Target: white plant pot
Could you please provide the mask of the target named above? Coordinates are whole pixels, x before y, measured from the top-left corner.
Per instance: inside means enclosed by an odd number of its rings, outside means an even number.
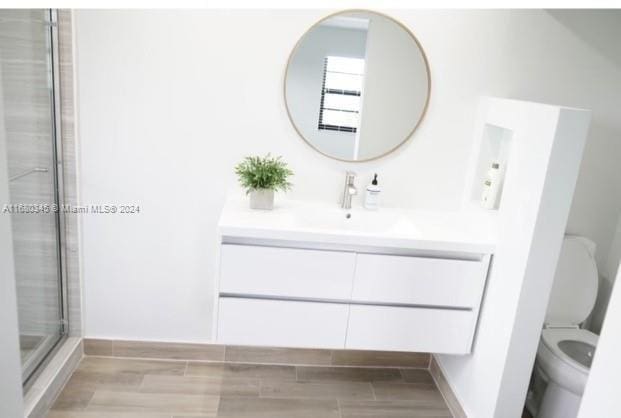
[[[274,205],[274,190],[268,189],[256,189],[250,191],[250,209],[268,210],[272,210]]]

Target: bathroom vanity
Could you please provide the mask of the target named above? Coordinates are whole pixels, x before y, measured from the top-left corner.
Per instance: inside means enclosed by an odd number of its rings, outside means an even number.
[[[376,211],[350,209],[352,196],[357,194],[353,173],[347,173],[341,210],[338,205],[285,201],[272,211],[251,211],[243,200],[228,200],[223,210],[219,225],[219,265],[215,293],[215,335],[218,343],[267,346],[406,351],[463,354],[471,352],[495,241],[493,219],[496,211],[430,212],[383,209]],[[305,142],[319,153],[338,160],[354,162],[374,160],[392,152],[408,140],[423,119],[429,101],[431,81],[427,57],[415,36],[403,25],[386,16],[368,11],[348,11],[325,18],[314,26],[298,41],[288,61],[284,83],[285,104],[293,126]],[[480,160],[487,170],[492,155],[483,155]],[[345,38],[332,34],[350,31],[354,26],[356,30]],[[388,103],[402,112],[385,112]],[[475,189],[471,196],[481,197],[481,190]]]
[[[288,201],[282,202],[272,211],[252,211],[243,200],[229,199],[225,205],[219,223],[220,257],[216,283],[215,322],[217,343],[265,346],[402,351],[466,354],[471,351],[491,257],[494,251],[494,223],[491,214],[484,212],[429,212],[388,209],[372,212],[359,209],[345,211],[333,205]]]

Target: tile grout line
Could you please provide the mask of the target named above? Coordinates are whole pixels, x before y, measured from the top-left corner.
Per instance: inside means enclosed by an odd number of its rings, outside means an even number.
[[[144,384],[145,376],[146,378],[146,373],[143,373],[142,376],[140,383],[137,389],[139,393],[143,393]]]
[[[341,400],[337,398],[336,400],[337,404],[337,411],[339,418],[341,418],[343,417],[342,413]]]
[[[217,403],[215,410],[215,413],[214,417],[218,417],[219,415],[221,402],[222,396],[221,392],[218,396]],[[174,417],[175,416],[171,417],[174,418]]]
[[[262,384],[263,379],[261,378],[256,379],[258,380],[257,398],[261,399],[263,398],[261,394],[261,390]]]
[[[372,382],[369,382],[370,386],[371,386],[371,390],[373,397],[373,401],[377,401],[378,400],[377,397],[376,393],[375,388]]]
[[[88,401],[82,410],[85,411],[89,411],[89,406],[90,408],[93,399],[97,390],[98,390],[96,386],[95,387],[93,390],[93,392]],[[53,404],[50,406],[53,407]],[[52,410],[52,408],[49,409]]]

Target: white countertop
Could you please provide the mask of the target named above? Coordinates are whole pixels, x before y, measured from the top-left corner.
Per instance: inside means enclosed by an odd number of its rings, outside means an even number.
[[[495,213],[491,211],[475,210],[462,212],[454,211],[430,211],[381,208],[375,212],[358,207],[347,210],[341,209],[338,205],[319,202],[285,200],[277,199],[273,211],[250,210],[247,198],[232,197],[227,200],[223,208],[218,226],[220,235],[224,238],[231,238],[265,240],[278,240],[326,244],[382,247],[409,250],[460,252],[490,254],[494,252],[496,240]],[[348,212],[352,216],[346,219]]]

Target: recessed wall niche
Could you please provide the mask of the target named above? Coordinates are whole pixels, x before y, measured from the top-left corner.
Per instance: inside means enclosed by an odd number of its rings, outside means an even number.
[[[485,124],[483,128],[482,137],[477,163],[475,168],[474,183],[471,188],[471,202],[480,204],[487,173],[493,163],[498,163],[500,167],[500,184],[496,203],[494,210],[498,210],[502,202],[503,184],[507,170],[507,166],[512,146],[513,131],[505,128],[490,124]]]

